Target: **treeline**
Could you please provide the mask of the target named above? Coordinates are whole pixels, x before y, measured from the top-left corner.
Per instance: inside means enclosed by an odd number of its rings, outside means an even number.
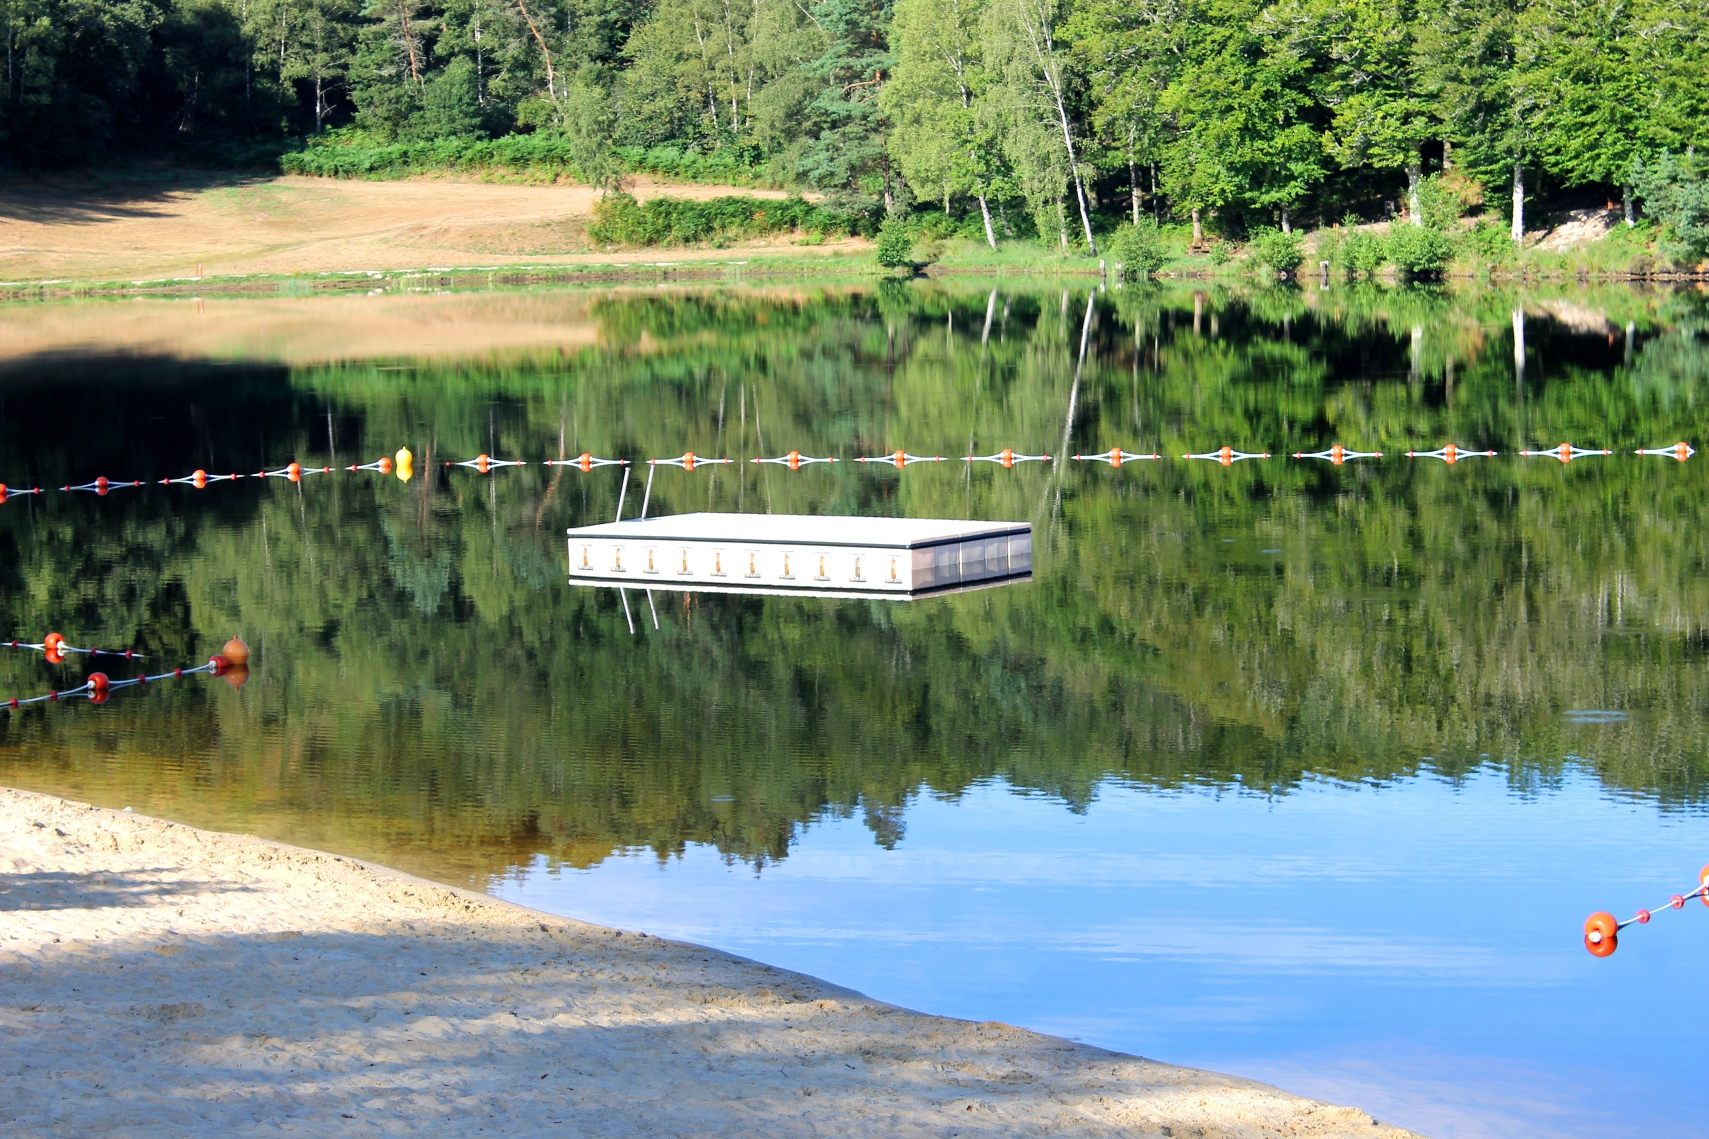
[[[608,188],[654,160],[687,177],[708,172],[821,190],[840,211],[878,215],[931,202],[990,244],[1012,234],[1091,251],[1117,220],[1171,216],[1228,230],[1394,216],[1422,222],[1421,185],[1434,173],[1465,208],[1498,207],[1520,234],[1526,200],[1569,188],[1636,208],[1634,189],[1702,184],[1692,160],[1658,183],[1655,168],[1703,143],[1709,117],[1709,10],[1693,0],[1400,0],[813,0],[0,0],[6,52],[0,145],[14,162],[36,165],[100,160],[114,152],[186,143],[216,153],[321,142],[290,160],[301,171],[371,175],[438,165],[544,165]]]

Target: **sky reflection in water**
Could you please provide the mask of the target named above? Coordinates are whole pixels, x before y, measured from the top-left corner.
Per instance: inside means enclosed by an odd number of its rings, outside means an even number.
[[[1709,1135],[1699,1103],[1679,1092],[1699,1079],[1709,992],[1681,983],[1709,954],[1709,912],[1668,913],[1625,937],[1613,961],[1595,961],[1577,943],[1582,916],[1617,899],[1662,900],[1693,878],[1705,821],[1611,798],[1589,779],[1574,776],[1542,792],[1520,796],[1496,773],[1453,784],[1428,776],[1379,787],[1315,782],[1287,796],[1154,791],[1105,785],[1087,812],[988,782],[951,801],[924,794],[908,809],[906,836],[888,852],[854,819],[813,825],[787,859],[757,872],[698,845],[668,864],[643,851],[583,871],[534,863],[495,891],[534,907],[708,944],[846,984],[879,999],[959,1017],[1008,1021],[1123,1051],[1252,1076],[1441,1136]]]

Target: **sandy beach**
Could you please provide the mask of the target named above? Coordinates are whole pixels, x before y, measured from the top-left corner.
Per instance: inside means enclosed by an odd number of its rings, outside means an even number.
[[[0,187],[0,281],[158,279],[509,266],[561,266],[831,254],[870,249],[867,243],[851,239],[811,245],[798,245],[786,235],[732,247],[608,252],[591,247],[584,234],[598,195],[587,186],[510,184],[446,177],[377,181],[298,177],[223,177],[207,175],[157,182],[119,182],[81,185],[71,181],[30,182]],[[782,199],[783,192],[728,186],[676,183],[640,177],[629,188],[640,201],[660,195],[696,199],[731,195]]]
[[[997,1136],[1400,1137],[1411,1133],[1377,1124],[1358,1110],[1305,1100],[1254,1082],[1125,1056],[999,1024],[948,1020],[889,1006],[828,983],[701,947],[565,920],[343,857],[0,788],[0,1120],[0,1135],[436,1134]]]

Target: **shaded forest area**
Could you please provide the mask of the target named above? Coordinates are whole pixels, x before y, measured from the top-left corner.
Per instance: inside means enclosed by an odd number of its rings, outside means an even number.
[[[1230,233],[1357,217],[1425,220],[1430,194],[1507,218],[1518,235],[1526,201],[1621,204],[1631,218],[1646,195],[1693,226],[1709,217],[1709,195],[1693,152],[1709,127],[1709,9],[1694,0],[1405,0],[894,0],[0,0],[5,50],[0,160],[29,169],[109,163],[115,155],[170,156],[227,165],[279,161],[301,173],[361,174],[440,166],[554,169],[612,189],[632,170],[815,189],[871,229],[883,215],[928,207],[973,239],[1028,237],[1090,253],[1117,222],[1172,218]]]

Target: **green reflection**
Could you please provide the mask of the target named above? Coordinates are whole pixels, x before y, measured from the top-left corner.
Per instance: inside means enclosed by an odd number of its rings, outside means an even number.
[[[415,480],[365,474],[14,500],[0,508],[0,622],[36,640],[50,628],[189,664],[241,631],[258,659],[243,691],[203,679],[0,719],[0,780],[371,856],[449,880],[481,882],[535,854],[585,866],[624,846],[669,853],[699,841],[756,864],[785,856],[796,829],[819,815],[861,812],[881,843],[898,839],[908,796],[998,777],[1085,808],[1106,778],[1165,787],[1207,783],[1282,793],[1311,775],[1356,781],[1499,764],[1520,791],[1581,762],[1613,789],[1677,806],[1702,803],[1705,783],[1705,457],[1683,464],[1629,452],[1698,435],[1708,356],[1700,295],[1583,289],[1555,296],[1386,289],[1068,292],[894,285],[875,292],[611,293],[592,302],[598,343],[588,348],[288,368],[146,359],[14,362],[0,404],[0,454],[41,483],[372,459],[407,444],[418,456]],[[660,470],[650,511],[727,510],[1030,519],[1036,528],[1033,583],[910,604],[666,594],[630,596],[640,631],[630,636],[617,595],[565,583],[563,528],[612,517],[620,476],[533,465],[484,477],[442,464],[486,452],[501,457],[731,455],[1106,451],[1117,444],[1169,461],[999,468],[986,464]],[[31,694],[76,675],[10,650],[0,655],[0,695]],[[1508,454],[1565,440],[1618,452],[1569,465]],[[1282,457],[1336,442],[1389,455],[1343,467]],[[1504,453],[1455,465],[1399,457],[1449,441]],[[1227,444],[1278,456],[1225,468],[1175,457]],[[1564,712],[1617,709],[1628,718],[1583,725]]]

